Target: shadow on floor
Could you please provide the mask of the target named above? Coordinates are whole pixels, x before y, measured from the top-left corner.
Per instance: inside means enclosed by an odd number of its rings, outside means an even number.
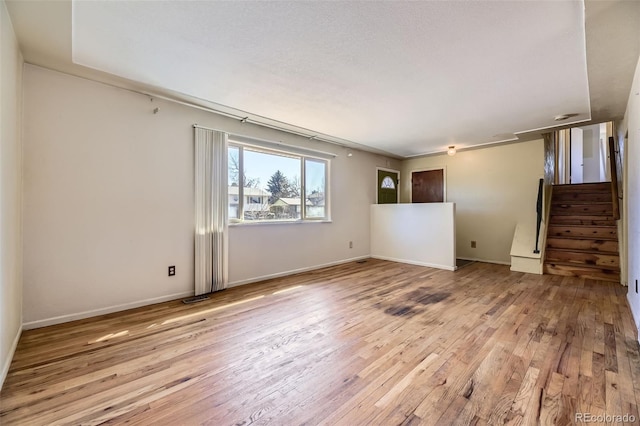
[[[475,263],[475,261],[462,259],[456,259],[456,265],[457,269],[459,269],[461,268],[469,265]]]

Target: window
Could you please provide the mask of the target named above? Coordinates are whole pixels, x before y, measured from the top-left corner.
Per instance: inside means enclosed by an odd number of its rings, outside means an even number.
[[[229,218],[231,222],[323,220],[329,217],[327,189],[328,161],[295,153],[271,150],[232,142],[229,147],[228,167],[229,195]]]
[[[388,176],[384,178],[381,184],[381,188],[390,189],[395,189],[395,184],[392,179]]]
[[[326,205],[325,201],[326,185],[326,162],[313,159],[305,159],[305,197],[308,202],[306,209],[306,218],[326,218]]]

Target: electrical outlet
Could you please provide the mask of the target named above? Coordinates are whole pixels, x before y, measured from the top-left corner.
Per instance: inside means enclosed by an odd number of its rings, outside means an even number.
[[[351,241],[349,241],[349,247],[350,249],[353,248],[353,242]]]
[[[175,276],[176,272],[176,268],[175,265],[168,267],[168,276]]]
[[[476,248],[476,241],[471,240],[473,241],[470,242],[471,248]]]

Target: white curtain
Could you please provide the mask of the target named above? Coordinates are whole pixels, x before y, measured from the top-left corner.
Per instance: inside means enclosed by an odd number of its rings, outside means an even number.
[[[570,148],[569,135],[569,129],[567,129],[558,131],[557,146],[557,160],[558,170],[556,170],[557,182],[559,184],[568,184],[570,181],[570,165],[569,161],[570,159],[569,152]]]
[[[195,207],[196,211],[195,254],[195,296],[226,288],[228,280],[228,231],[227,220],[228,212],[227,187],[228,183],[227,137],[226,133],[198,127],[194,127],[195,131]]]
[[[600,142],[599,146],[600,170],[600,182],[606,182],[611,180],[611,174],[609,158],[607,127],[607,123],[600,123]]]

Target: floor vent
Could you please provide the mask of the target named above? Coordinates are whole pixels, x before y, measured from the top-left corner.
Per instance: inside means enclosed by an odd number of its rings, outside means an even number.
[[[204,294],[205,295],[196,296],[189,298],[183,300],[182,302],[185,304],[191,304],[203,301],[209,299],[208,295]]]

